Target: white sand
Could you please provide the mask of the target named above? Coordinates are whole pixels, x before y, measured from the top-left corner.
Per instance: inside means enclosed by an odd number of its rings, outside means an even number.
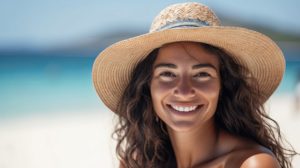
[[[108,112],[101,112],[97,109],[87,113],[73,113],[56,115],[40,116],[6,120],[0,121],[0,168],[81,168],[118,167],[115,156],[114,149],[114,142],[111,138],[113,114]],[[272,111],[271,115],[278,121],[285,135],[298,152],[300,150],[300,136],[299,132],[300,126],[300,114],[295,113],[293,109],[293,101],[291,96],[282,96],[278,97],[273,97],[268,103],[266,107]],[[300,167],[300,158],[296,157],[293,162],[294,167]]]
[[[0,127],[0,167],[3,168],[98,168],[103,167],[108,168],[117,166],[114,162],[114,151],[113,142],[110,137],[112,129],[112,117],[111,113],[101,113],[99,112],[91,113],[86,114],[85,113],[54,116],[47,116],[30,118],[16,119],[11,121],[1,122]]]
[[[274,97],[275,96],[270,99],[266,105],[266,107],[270,112],[271,117],[277,121],[284,136],[287,140],[294,148],[299,154],[300,150],[300,109],[296,110],[295,108],[296,106],[295,101],[293,96],[289,95],[282,95]],[[300,167],[300,156],[295,156],[293,162],[293,167],[297,168]]]

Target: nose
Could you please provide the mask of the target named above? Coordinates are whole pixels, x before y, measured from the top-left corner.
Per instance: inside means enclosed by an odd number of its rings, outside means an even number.
[[[195,96],[195,90],[192,85],[192,84],[188,79],[184,78],[179,81],[178,82],[175,88],[174,89],[174,95],[183,99],[186,99],[191,98]]]

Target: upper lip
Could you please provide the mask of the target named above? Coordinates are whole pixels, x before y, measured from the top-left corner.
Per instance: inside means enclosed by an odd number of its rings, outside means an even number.
[[[168,105],[175,106],[188,107],[193,106],[197,106],[202,105],[200,103],[190,102],[172,102],[168,103],[165,103]]]

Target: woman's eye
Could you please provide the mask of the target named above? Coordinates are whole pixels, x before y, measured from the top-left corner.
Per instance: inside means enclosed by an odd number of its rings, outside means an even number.
[[[204,78],[208,78],[212,76],[208,73],[206,72],[201,72],[199,73],[194,76],[195,78],[199,78],[203,79]]]
[[[161,72],[159,76],[167,78],[175,78],[176,76],[174,73],[170,72],[162,72],[162,74]]]

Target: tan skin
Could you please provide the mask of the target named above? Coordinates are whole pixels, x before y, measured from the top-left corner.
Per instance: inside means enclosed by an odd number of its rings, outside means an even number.
[[[270,150],[251,141],[237,136],[232,135],[225,131],[217,128],[214,122],[214,114],[216,110],[221,86],[219,63],[217,56],[208,53],[196,43],[188,42],[179,42],[166,45],[159,50],[158,56],[153,65],[153,75],[150,86],[151,93],[154,109],[157,115],[167,126],[171,141],[174,150],[178,168],[280,168],[278,162]],[[125,167],[121,162],[120,167]]]
[[[177,164],[179,168],[195,168],[199,167],[204,168],[226,167],[231,168],[237,167],[246,168],[276,168],[280,166],[271,151],[249,140],[232,135],[223,130],[217,129],[214,121],[214,117],[221,88],[221,81],[219,69],[219,61],[217,57],[207,52],[196,43],[186,42],[179,42],[170,44],[160,48],[157,59],[155,60],[152,80],[150,86],[151,94],[154,108],[157,115],[162,121],[166,123],[176,158]]]

